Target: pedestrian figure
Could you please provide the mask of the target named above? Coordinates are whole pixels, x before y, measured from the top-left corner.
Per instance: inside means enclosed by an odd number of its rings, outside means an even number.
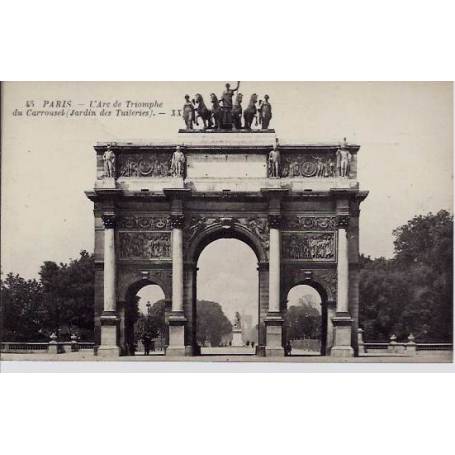
[[[142,342],[144,346],[144,355],[148,356],[150,352],[151,343],[151,339],[149,335],[145,334],[144,334],[142,338]]]
[[[288,340],[285,347],[285,353],[288,357],[289,356],[291,355],[292,348],[292,344],[291,346],[290,340]]]

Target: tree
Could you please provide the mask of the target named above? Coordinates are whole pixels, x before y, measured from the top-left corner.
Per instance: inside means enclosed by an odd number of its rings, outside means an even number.
[[[203,300],[197,300],[197,341],[202,347],[208,340],[212,346],[219,346],[223,336],[224,336],[232,332],[232,325],[228,318],[225,315],[220,305],[215,302]]]
[[[393,231],[395,251],[393,259],[360,257],[360,322],[365,331],[365,340],[387,340],[393,334],[403,339],[412,332],[419,341],[452,341],[452,318],[453,256],[452,249],[453,217],[446,211],[442,210],[435,215],[431,213],[414,217],[406,224]]]
[[[81,251],[79,258],[72,260],[67,264],[48,261],[44,262],[39,272],[40,280],[25,280],[18,275],[9,274],[1,283],[1,307],[3,323],[2,339],[14,341],[29,341],[47,339],[53,331],[67,338],[76,331],[84,339],[93,339],[94,313],[94,257],[85,251]]]
[[[43,298],[45,310],[44,326],[50,331],[69,337],[71,333],[77,331],[84,338],[93,338],[94,310],[94,258],[86,250],[82,250],[78,259],[71,260],[69,264],[60,263],[59,265],[51,261],[45,261],[39,273],[43,291]]]
[[[144,334],[148,334],[150,337],[154,338],[160,336],[163,340],[165,333],[166,329],[165,314],[165,299],[160,299],[151,306],[147,314],[140,313],[137,319],[137,322],[135,330],[136,335],[136,339],[141,338]]]
[[[43,337],[42,326],[43,314],[44,314],[42,302],[42,287],[40,283],[35,280],[26,280],[18,275],[10,273],[1,283],[0,312],[2,316],[2,328],[1,339],[7,341],[40,341]]]
[[[321,315],[317,309],[311,304],[312,300],[312,296],[309,295],[299,299],[299,305],[293,305],[289,307],[286,313],[284,322],[286,329],[288,340],[311,338],[309,339],[319,339],[321,335]]]

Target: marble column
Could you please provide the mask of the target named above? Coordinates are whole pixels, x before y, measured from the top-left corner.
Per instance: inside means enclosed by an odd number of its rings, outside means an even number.
[[[172,219],[172,312],[183,312],[183,228],[183,216],[174,216]]]
[[[282,340],[282,331],[283,319],[280,310],[280,266],[281,262],[280,245],[280,215],[269,215],[269,226],[270,230],[269,237],[269,303],[268,312],[265,320],[266,328],[266,347],[265,352],[266,356],[284,356],[284,350]]]
[[[166,355],[182,356],[185,355],[185,327],[186,319],[183,310],[183,289],[184,285],[183,280],[183,234],[184,214],[171,214],[172,236],[172,310],[168,317],[169,325],[169,345],[166,351]]]
[[[336,315],[332,320],[334,328],[334,344],[331,350],[331,355],[337,357],[352,357],[354,353],[351,342],[352,319],[349,310],[349,252],[348,237],[349,215],[337,215],[338,233],[337,275],[337,294]]]
[[[115,214],[104,214],[102,218],[104,225],[104,289],[103,312],[101,316],[101,343],[98,349],[98,355],[110,357],[117,356],[121,353],[118,344],[118,318],[116,308],[116,264],[115,241]]]

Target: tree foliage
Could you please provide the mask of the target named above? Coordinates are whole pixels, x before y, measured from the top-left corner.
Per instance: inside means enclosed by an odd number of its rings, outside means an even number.
[[[33,339],[39,340],[43,338],[41,321],[44,315],[42,301],[42,286],[37,280],[26,280],[19,276],[9,273],[1,283],[2,340],[21,341],[29,341]]]
[[[73,333],[78,333],[82,339],[93,339],[94,311],[94,260],[92,255],[85,251],[81,251],[79,258],[72,260],[67,264],[47,261],[42,265],[39,274],[40,280],[25,280],[19,276],[10,274],[1,282],[1,310],[3,317],[2,339],[13,341],[30,341],[48,339],[50,333],[55,332],[64,338],[68,338]]]
[[[442,210],[435,215],[416,216],[406,224],[393,231],[395,252],[393,259],[378,258],[373,260],[362,256],[360,278],[360,324],[365,329],[365,340],[387,340],[393,333],[403,340],[412,332],[419,341],[452,341],[452,320],[453,252],[453,217],[446,211]]]
[[[284,323],[286,328],[287,336],[289,340],[303,339],[307,338],[314,339],[319,339],[321,335],[321,314],[317,309],[303,298],[301,298],[298,305],[293,305],[288,308],[284,319]]]
[[[160,299],[151,306],[147,314],[140,313],[135,327],[135,334],[136,340],[141,338],[145,334],[150,336],[151,338],[155,338],[159,336],[163,338],[166,332],[165,311],[165,299]]]
[[[203,346],[208,340],[212,346],[219,346],[221,342],[222,337],[232,332],[232,325],[231,323],[224,313],[220,305],[215,302],[203,300],[197,300],[197,340],[199,345]]]

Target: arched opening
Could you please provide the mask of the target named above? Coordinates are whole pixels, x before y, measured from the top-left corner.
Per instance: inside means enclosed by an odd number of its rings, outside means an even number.
[[[242,355],[255,354],[258,341],[258,322],[259,318],[257,257],[252,248],[243,241],[233,238],[219,238],[207,243],[201,252],[197,260],[198,271],[197,276],[194,330],[196,344],[201,355]]]
[[[166,330],[165,314],[166,308],[164,292],[159,285],[146,283],[142,283],[137,286],[133,286],[128,294],[125,309],[125,338],[126,350],[128,355],[157,355],[164,354],[166,339]]]
[[[284,319],[285,339],[286,355],[325,355],[326,347],[326,339],[327,335],[326,331],[327,309],[325,296],[315,287],[305,284],[293,286],[288,293],[287,298],[286,313]]]

